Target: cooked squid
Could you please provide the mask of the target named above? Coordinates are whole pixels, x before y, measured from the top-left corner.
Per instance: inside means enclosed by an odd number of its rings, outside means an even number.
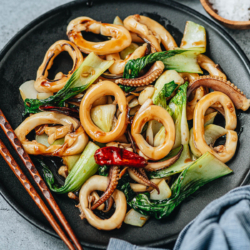
[[[70,40],[78,46],[82,52],[88,54],[92,52],[96,53],[98,55],[106,55],[119,52],[130,45],[132,40],[130,34],[127,29],[120,25],[116,25],[112,24],[98,22],[88,17],[80,17],[75,19],[70,22],[67,28],[67,34]],[[90,42],[84,39],[81,33],[81,31],[91,32],[96,34],[100,34],[104,36],[109,36],[113,38],[109,41],[99,42]]]
[[[195,146],[202,154],[209,152],[215,156],[223,162],[229,161],[234,155],[236,150],[238,138],[237,133],[233,130],[236,128],[237,122],[234,105],[228,96],[220,92],[215,91],[203,97],[197,104],[195,108],[194,115],[194,125],[193,129]],[[226,123],[225,128],[227,131],[227,137],[225,145],[221,145],[216,147],[217,148],[212,148],[206,143],[204,135],[204,116],[207,108],[216,102],[220,102],[224,109],[225,113],[225,117]]]
[[[112,82],[108,81],[103,81],[90,88],[87,92],[81,102],[80,107],[80,119],[82,124],[85,129],[87,134],[94,140],[104,143],[108,142],[113,141],[121,136],[125,131],[127,127],[127,119],[128,107],[127,103],[126,98],[123,92],[117,85]],[[92,105],[95,101],[105,95],[111,95],[115,96],[116,101],[117,101],[120,112],[121,112],[119,116],[115,126],[113,130],[109,132],[104,132],[94,124],[91,118],[90,113]]]
[[[83,185],[80,191],[79,197],[81,209],[82,209],[84,216],[90,224],[100,230],[112,230],[116,228],[120,228],[125,217],[127,208],[127,204],[125,196],[121,191],[117,190],[116,189],[112,195],[112,196],[116,205],[116,209],[113,215],[108,219],[103,220],[96,216],[90,208],[89,210],[89,202],[88,198],[92,192],[97,190],[101,191],[105,191],[108,185],[108,178],[103,176],[93,176]]]
[[[62,40],[55,42],[48,50],[45,55],[44,59],[37,72],[37,75],[36,80],[34,84],[34,88],[39,92],[42,92],[51,93],[57,92],[64,87],[67,82],[76,69],[80,66],[83,61],[83,57],[80,51],[77,46],[73,43],[65,40]],[[63,51],[67,51],[71,57],[73,61],[73,66],[71,70],[68,74],[64,74],[61,72],[57,73],[54,80],[50,80],[47,78],[49,73],[48,72],[51,67],[52,67],[54,59]]]
[[[47,184],[53,192],[63,194],[68,192],[68,197],[79,203],[80,217],[99,230],[111,230],[120,228],[123,222],[140,227],[150,218],[165,219],[186,198],[208,182],[232,172],[225,164],[235,155],[238,144],[236,108],[245,111],[249,108],[250,102],[240,89],[230,82],[218,64],[205,55],[207,42],[205,28],[198,24],[190,21],[186,23],[184,34],[179,48],[171,34],[159,23],[148,17],[138,14],[125,17],[124,22],[117,16],[112,24],[99,22],[85,16],[76,18],[69,22],[66,33],[70,41],[62,40],[55,42],[46,53],[43,63],[38,69],[36,81],[25,82],[19,89],[25,106],[25,115],[31,115],[19,125],[15,131],[26,152],[30,154],[44,156],[39,161],[43,168]],[[68,74],[58,73],[54,79],[49,80],[48,75],[54,59],[61,51],[68,51],[73,61],[73,68]],[[96,42],[87,41],[82,31],[107,36],[106,41]],[[64,185],[59,185],[55,181],[54,173],[58,174],[65,178]],[[221,145],[220,137],[226,137],[225,145]],[[58,168],[54,172],[50,170],[51,163]],[[221,127],[221,118],[225,118],[225,127]],[[55,156],[61,159],[57,166]],[[204,75],[201,68],[210,74]],[[132,209],[127,212],[127,205]]]
[[[84,149],[87,144],[89,139],[81,125],[79,121],[74,118],[65,115],[52,112],[41,112],[33,115],[27,118],[16,128],[15,132],[18,138],[21,142],[25,150],[29,154],[40,155],[49,155],[60,156],[75,155],[81,153]],[[63,126],[73,126],[73,131],[62,135],[60,137],[65,135],[65,140],[63,145],[52,145],[48,147],[36,141],[29,141],[25,138],[30,132],[38,126],[44,125],[45,124],[59,124]],[[56,135],[58,135],[58,129],[56,129],[53,138],[56,138]]]

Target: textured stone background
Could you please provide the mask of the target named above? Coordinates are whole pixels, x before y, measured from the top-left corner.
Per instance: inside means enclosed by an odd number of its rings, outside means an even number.
[[[41,231],[29,223],[16,213],[0,195],[0,249],[11,250],[16,250],[14,249],[23,250],[30,249],[34,250],[55,249],[60,250],[67,249],[65,245],[59,240]],[[21,0],[6,0],[8,1],[1,0],[0,11],[0,48],[1,50],[4,46],[18,31],[35,18],[51,9],[69,1],[70,0]],[[227,30],[239,44],[250,59],[250,31],[235,31]],[[200,4],[200,0],[178,0],[182,3],[206,15],[207,15]]]

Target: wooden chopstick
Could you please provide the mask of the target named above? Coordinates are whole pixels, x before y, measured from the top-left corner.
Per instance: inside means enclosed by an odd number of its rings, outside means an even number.
[[[74,247],[63,231],[60,227],[47,207],[43,201],[30,182],[16,162],[4,144],[0,138],[0,153],[11,169],[24,187],[38,207],[45,216],[51,225],[68,247],[70,250],[74,250],[75,248]]]
[[[0,127],[1,127],[16,151],[26,167],[47,201],[61,223],[75,245],[78,250],[83,250],[83,249],[73,231],[59,207],[52,195],[49,189],[45,183],[31,160],[29,156],[22,147],[21,143],[15,134],[11,126],[4,115],[0,108]],[[58,234],[70,249],[74,249],[72,243],[68,240],[66,236],[55,220],[43,201],[35,190],[13,158],[1,140],[1,150],[0,152],[3,157],[17,177],[48,220],[52,226]],[[14,166],[11,166],[13,162]]]

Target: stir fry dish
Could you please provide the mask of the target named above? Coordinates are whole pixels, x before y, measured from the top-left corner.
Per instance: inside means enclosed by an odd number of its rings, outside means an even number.
[[[80,217],[99,230],[113,230],[121,227],[123,222],[134,226],[142,227],[150,217],[161,219],[170,216],[173,210],[185,199],[207,183],[233,172],[226,164],[234,157],[238,142],[236,109],[246,111],[249,107],[250,102],[239,88],[228,80],[221,68],[206,55],[206,32],[203,26],[187,20],[181,44],[178,46],[169,32],[159,23],[148,17],[136,14],[129,16],[122,21],[119,17],[115,18],[113,24],[99,22],[88,17],[79,17],[69,22],[66,33],[69,40],[56,41],[48,50],[38,70],[36,79],[23,83],[20,87],[21,96],[24,102],[24,115],[26,119],[16,128],[15,132],[26,152],[34,156],[42,167],[45,180],[52,191],[59,194],[66,194],[77,202],[75,209],[79,209]],[[54,79],[49,79],[49,72],[55,58],[63,51],[67,51],[74,62],[72,68],[67,74],[60,72],[55,75]],[[99,42],[85,41],[86,32],[98,34],[107,39]]]

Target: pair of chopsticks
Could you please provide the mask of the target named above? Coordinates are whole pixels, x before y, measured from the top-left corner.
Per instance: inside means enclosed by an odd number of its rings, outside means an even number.
[[[72,242],[68,238],[55,219],[50,211],[28,179],[25,175],[12,156],[2,141],[0,139],[0,153],[11,169],[24,187],[38,207],[44,215],[51,225],[67,246],[71,250],[77,249],[82,250],[83,249],[73,231],[63,214],[55,200],[52,195],[49,189],[45,183],[31,160],[29,156],[22,147],[21,143],[15,134],[9,123],[0,108],[0,126],[3,130],[6,135],[14,148],[26,167],[39,188],[48,203],[68,234]],[[73,246],[72,241],[75,246]]]

